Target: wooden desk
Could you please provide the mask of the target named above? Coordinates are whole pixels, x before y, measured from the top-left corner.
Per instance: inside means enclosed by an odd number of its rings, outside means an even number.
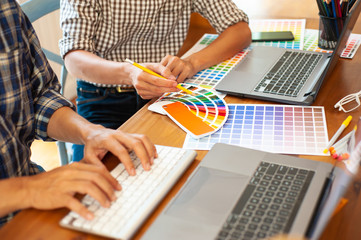
[[[100,237],[61,228],[58,224],[60,220],[68,211],[64,209],[49,211],[42,211],[30,209],[21,212],[9,223],[0,230],[0,239],[105,239]],[[360,70],[361,62],[361,49],[355,56],[352,60],[341,59],[331,77],[325,81],[314,105],[319,106],[324,106],[328,125],[329,136],[333,135],[348,114],[340,112],[333,107],[338,100],[347,94],[361,90]],[[274,1],[268,0],[256,0],[250,1],[238,0],[239,5],[248,13],[250,17],[261,18],[307,18],[306,28],[318,29],[318,20],[316,2],[312,0],[295,1],[283,0]],[[182,147],[186,134],[167,117],[149,111],[144,107],[120,128],[128,132],[146,134],[156,144]],[[361,184],[355,183],[348,192],[349,202],[331,221],[321,239],[359,239],[361,229],[357,226],[361,219],[361,201],[359,193]],[[147,220],[137,233],[135,239],[140,238],[171,199],[179,190],[193,170],[205,155],[207,151],[198,151],[198,157],[154,212]],[[207,22],[197,16],[193,15],[189,34],[185,44],[179,53],[182,54],[187,50],[205,33],[215,33]],[[231,103],[265,103],[261,101],[226,96],[226,102]],[[314,160],[329,162],[333,161],[332,157],[309,156],[300,156]],[[110,168],[114,167],[117,160],[112,156],[107,156],[104,163]],[[361,115],[361,108],[351,113],[353,119],[351,127]],[[361,18],[355,26],[354,33],[361,33]]]

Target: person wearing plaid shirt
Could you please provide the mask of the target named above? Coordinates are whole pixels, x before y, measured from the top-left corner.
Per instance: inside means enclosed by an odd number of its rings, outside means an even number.
[[[143,135],[127,134],[117,130],[107,129],[102,126],[90,123],[75,112],[73,104],[59,93],[60,85],[56,76],[50,67],[42,51],[32,25],[15,0],[2,0],[0,6],[0,151],[0,226],[9,221],[19,210],[31,207],[41,209],[52,209],[62,207],[67,207],[88,219],[93,218],[93,214],[74,197],[75,193],[89,194],[99,201],[101,205],[108,207],[115,198],[115,190],[120,190],[121,186],[110,174],[100,160],[108,150],[116,155],[124,164],[130,174],[134,175],[135,171],[128,152],[132,150],[142,159],[143,167],[148,171],[156,154],[155,146]],[[41,167],[30,161],[31,152],[30,147],[35,138],[46,140],[57,139],[81,144],[85,144],[85,156],[83,162],[60,167],[46,173]]]
[[[163,93],[177,91],[176,85],[203,69],[218,63],[231,57],[250,44],[251,38],[247,15],[242,11],[230,0],[120,0],[116,1],[98,0],[61,0],[60,19],[63,36],[59,43],[60,51],[69,72],[78,79],[77,84],[77,112],[91,122],[99,124],[112,128],[117,128],[145,104],[145,99],[150,99],[161,96]],[[190,21],[190,17],[193,12],[199,13],[208,20],[220,35],[217,39],[206,48],[183,59],[176,56],[186,37]],[[144,72],[123,61],[127,58],[139,63],[167,78],[161,79]],[[81,160],[82,154],[82,147],[74,145],[73,161]]]

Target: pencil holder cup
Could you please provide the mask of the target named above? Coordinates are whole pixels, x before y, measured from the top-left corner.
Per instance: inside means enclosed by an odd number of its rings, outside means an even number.
[[[343,27],[346,17],[338,18],[329,17],[319,14],[320,19],[319,24],[318,46],[323,49],[332,50],[335,48],[339,37],[342,31]]]

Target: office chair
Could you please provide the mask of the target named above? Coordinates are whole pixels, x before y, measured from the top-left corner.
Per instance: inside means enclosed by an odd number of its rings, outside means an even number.
[[[33,22],[44,16],[53,12],[60,8],[60,0],[29,0],[21,5],[22,10],[27,16],[31,22]],[[43,48],[43,51],[48,59],[57,63],[61,65],[60,82],[62,86],[61,90],[61,94],[63,94],[66,80],[68,73],[63,60],[59,55],[48,50]],[[58,141],[57,144],[59,150],[60,160],[61,165],[65,165],[69,163],[71,158],[71,154],[67,150],[66,143],[64,142]]]

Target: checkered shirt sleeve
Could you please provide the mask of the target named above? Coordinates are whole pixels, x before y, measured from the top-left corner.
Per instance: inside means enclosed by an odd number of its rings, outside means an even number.
[[[249,22],[248,16],[233,3],[235,2],[228,0],[196,0],[196,4],[194,4],[194,11],[199,13],[205,18],[206,18],[219,34],[223,32],[227,28],[239,22]]]
[[[130,0],[119,0],[115,1],[101,0],[61,0],[61,25],[63,36],[59,43],[60,51],[63,57],[72,50],[86,50],[108,60],[121,62],[128,58],[140,63],[149,62],[158,62],[166,55],[176,55],[187,35],[191,13],[198,12],[209,20],[213,27],[220,33],[230,26],[240,21],[248,22],[248,17],[243,11],[239,10],[231,0],[152,0],[148,1]]]

